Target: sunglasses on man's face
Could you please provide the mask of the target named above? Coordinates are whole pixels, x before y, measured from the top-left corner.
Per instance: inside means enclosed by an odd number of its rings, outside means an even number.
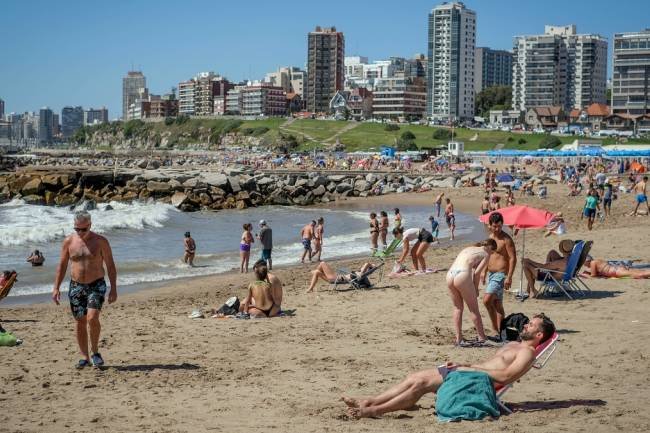
[[[78,227],[74,227],[74,229],[77,233],[81,233],[86,232],[89,230],[89,227],[82,228]]]

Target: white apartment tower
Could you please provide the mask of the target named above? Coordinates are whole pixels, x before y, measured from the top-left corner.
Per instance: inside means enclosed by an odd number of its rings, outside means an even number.
[[[427,86],[427,114],[431,119],[446,120],[460,120],[474,117],[474,83],[476,27],[476,14],[459,1],[451,3],[444,3],[434,8],[429,15],[428,41]]]
[[[620,114],[639,115],[650,114],[650,28],[640,32],[618,33],[614,35],[612,107],[613,113]]]
[[[599,35],[589,34],[577,35],[575,24],[566,26],[545,26],[544,35],[519,36],[514,38],[513,83],[513,108],[521,110],[539,106],[559,106],[568,111],[574,108],[582,109],[593,103],[606,103],[607,41]]]

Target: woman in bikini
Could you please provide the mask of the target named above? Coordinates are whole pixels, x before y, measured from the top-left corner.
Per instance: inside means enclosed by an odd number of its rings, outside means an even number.
[[[584,264],[587,268],[591,277],[620,278],[626,278],[643,279],[650,278],[650,269],[637,269],[611,264],[604,260],[587,257]]]
[[[477,299],[479,295],[479,283],[480,277],[488,263],[489,257],[497,248],[496,242],[492,239],[487,239],[472,246],[463,249],[452,264],[446,276],[446,280],[453,305],[453,318],[455,329],[456,346],[469,347],[483,344],[486,339]],[[462,334],[462,318],[465,303],[470,311],[471,318],[478,335],[478,340],[472,341],[464,340]]]
[[[244,299],[242,311],[249,314],[253,317],[273,317],[278,315],[281,311],[280,302],[276,302],[267,270],[266,263],[262,261],[258,261],[253,268],[257,280],[249,284],[247,297]]]
[[[376,213],[372,212],[370,215],[370,219],[369,223],[370,227],[370,232],[371,248],[374,253],[378,248],[378,242],[380,227],[377,217]]]
[[[380,219],[380,226],[379,224],[380,236],[381,240],[384,250],[387,248],[387,236],[389,225],[389,220],[386,211],[381,211],[380,214],[381,218]]]
[[[353,277],[355,273],[345,274],[337,274],[336,270],[331,267],[330,265],[323,261],[321,261],[315,270],[312,271],[312,276],[307,293],[314,291],[318,280],[321,279],[331,284],[336,282],[343,283],[349,282]],[[370,263],[364,263],[360,269],[357,275],[363,274],[367,271],[374,267],[374,265]]]
[[[394,228],[400,228],[402,225],[402,219],[400,211],[398,208],[395,208],[394,211]]]
[[[243,231],[240,242],[240,256],[241,260],[240,267],[240,272],[243,273],[245,272],[248,273],[251,245],[254,241],[254,238],[251,232],[252,230],[252,224],[247,223],[243,225]]]
[[[397,264],[402,265],[409,253],[410,252],[415,271],[420,273],[435,272],[433,269],[427,269],[424,254],[434,240],[433,235],[427,230],[423,228],[413,228],[405,230],[401,227],[393,229],[393,233],[394,237],[402,240],[403,250],[401,257],[397,260]],[[413,243],[411,248],[412,241]]]

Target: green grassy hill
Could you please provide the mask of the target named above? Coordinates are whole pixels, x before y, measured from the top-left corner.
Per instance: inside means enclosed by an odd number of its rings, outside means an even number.
[[[159,122],[144,122],[138,121],[118,122],[83,128],[76,134],[74,140],[81,145],[93,145],[91,138],[94,132],[101,132],[127,139],[136,137],[145,138],[155,144],[163,136],[174,147],[182,148],[197,143],[216,143],[219,136],[225,133],[234,133],[243,137],[252,136],[260,138],[263,145],[268,145],[290,141],[298,145],[298,150],[323,149],[330,148],[338,141],[349,151],[366,150],[378,150],[383,145],[395,146],[406,131],[415,135],[414,143],[420,148],[428,148],[444,145],[450,140],[446,137],[449,129],[419,125],[400,124],[398,130],[392,131],[386,130],[386,124],[306,119],[271,118],[260,120],[241,120],[229,118],[219,119],[184,119],[179,120],[169,119]],[[465,150],[492,150],[499,144],[508,149],[537,149],[542,141],[547,138],[547,134],[528,134],[489,130],[454,129],[454,139],[465,143]],[[576,137],[557,137],[562,144],[571,143]],[[602,140],[604,144],[613,144],[616,140],[609,138]],[[629,143],[640,143],[645,140],[630,140]],[[437,139],[433,138],[437,129],[439,134]]]

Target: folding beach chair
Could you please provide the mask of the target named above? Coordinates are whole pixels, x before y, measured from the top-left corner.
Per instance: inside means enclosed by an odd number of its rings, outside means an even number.
[[[3,287],[0,287],[0,300],[1,300],[8,296],[11,290],[11,289],[16,281],[17,274],[14,270],[6,282],[5,282]]]
[[[376,271],[384,266],[384,262],[382,262],[377,265],[374,265],[369,269],[362,273],[351,272],[346,269],[337,269],[337,275],[333,284],[335,290],[341,290],[340,287],[348,285],[354,289],[367,289],[372,287],[372,284],[368,278]],[[346,277],[351,274],[351,279]]]
[[[568,292],[576,292],[580,293],[580,290],[575,283],[578,268],[578,264],[585,245],[585,241],[576,242],[567,262],[566,268],[559,280],[553,274],[559,271],[542,268],[535,268],[542,273],[537,280],[542,283],[539,295],[562,292],[570,299],[574,299]]]
[[[577,264],[574,277],[573,283],[573,287],[579,292],[584,295],[587,292],[591,292],[591,290],[587,284],[580,277],[580,272],[585,262],[593,244],[593,241],[587,241],[583,249]]]
[[[396,250],[401,246],[402,240],[395,237],[392,242],[388,246],[385,250],[378,250],[374,251],[371,255],[372,258],[377,258],[383,263],[392,258],[394,258]],[[380,281],[383,277],[383,267],[380,274]]]
[[[546,364],[556,350],[559,343],[559,334],[555,333],[545,342],[537,346],[535,352],[536,354],[533,368],[542,369]],[[512,388],[513,384],[509,384],[504,386],[495,386],[496,395],[498,404],[501,409],[508,414],[513,413],[505,404],[502,400],[503,395],[510,389]]]

